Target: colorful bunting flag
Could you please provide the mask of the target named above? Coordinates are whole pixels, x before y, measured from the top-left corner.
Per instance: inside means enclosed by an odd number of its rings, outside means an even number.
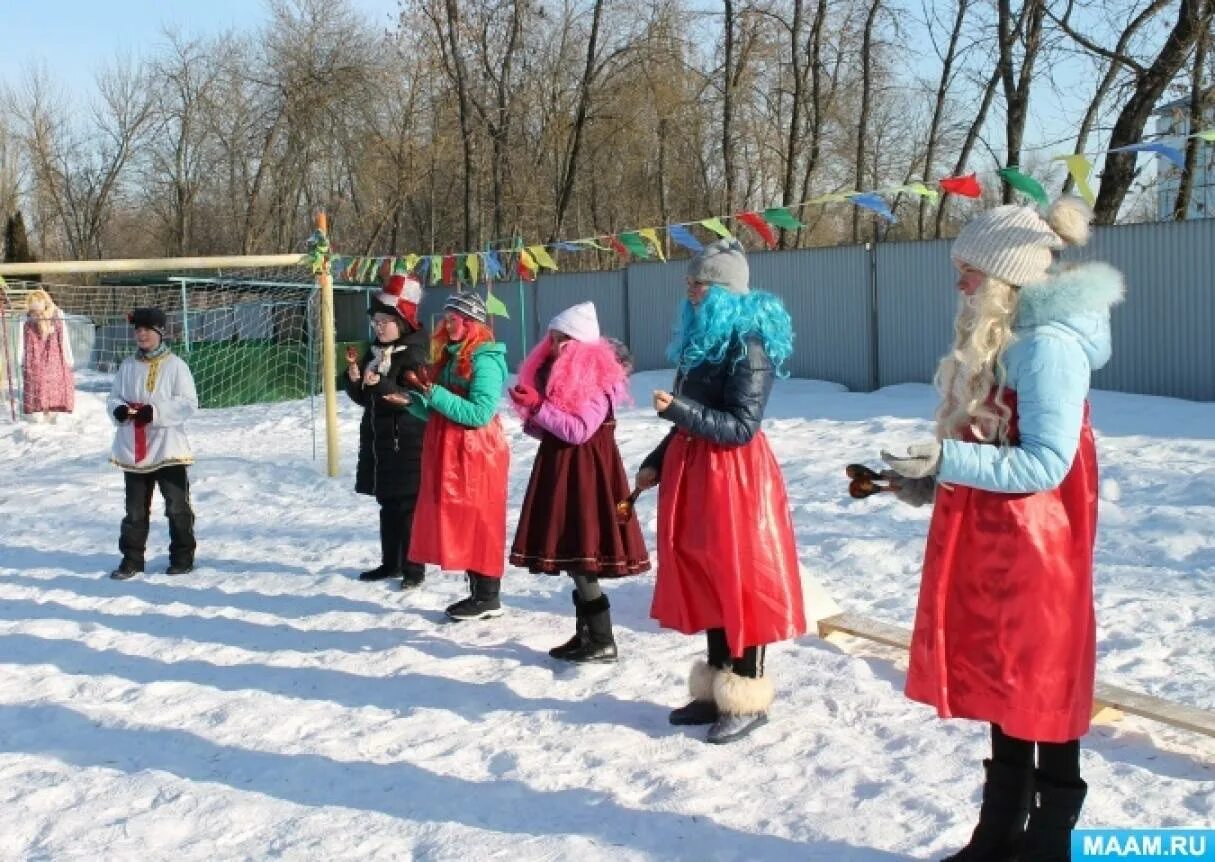
[[[450,254],[442,256],[442,281],[444,285],[453,286],[456,282],[456,259],[455,255]]]
[[[430,257],[420,257],[417,263],[416,274],[420,283],[424,285],[428,284],[428,275],[430,274],[431,262]]]
[[[762,214],[763,219],[769,224],[775,227],[793,230],[795,230],[805,227],[787,208],[779,207],[772,207],[764,210]]]
[[[730,232],[721,221],[718,217],[711,217],[711,218],[700,220],[699,224],[722,238],[731,238],[732,236]]]
[[[851,193],[831,193],[819,196],[809,201],[808,204],[818,204],[842,202],[849,201]]]
[[[631,255],[640,259],[645,260],[650,258],[651,254],[650,250],[641,237],[637,232],[624,232],[619,235],[619,239]]]
[[[648,241],[652,247],[654,252],[662,262],[666,260],[661,243],[654,228],[643,228],[638,231],[638,234]]]
[[[504,278],[506,271],[499,257],[499,253],[490,249],[485,254],[484,260],[487,277],[494,280],[500,280]]]
[[[405,272],[408,273],[413,272],[420,259],[419,255],[411,253],[405,256],[404,260]]]
[[[694,253],[698,253],[702,251],[704,247],[688,229],[683,224],[675,224],[667,226],[667,232],[670,239],[680,246]]]
[[[628,261],[630,257],[628,248],[615,236],[608,236],[608,242],[611,247],[623,260]]]
[[[480,255],[473,253],[465,256],[465,269],[470,283],[476,285],[480,279]]]
[[[564,241],[559,241],[553,244],[557,249],[571,252],[575,252],[583,250],[584,246],[576,242]]]
[[[1012,187],[1034,200],[1043,210],[1049,207],[1049,199],[1044,189],[1036,180],[1022,173],[1016,167],[1008,167],[999,170],[998,174]]]
[[[530,281],[535,280],[539,267],[535,259],[528,249],[520,248],[518,255],[518,266],[520,275],[526,280]]]
[[[771,229],[758,212],[744,212],[736,214],[735,218],[739,221],[747,225],[759,235],[769,249],[776,247],[776,237]]]
[[[895,215],[889,208],[885,200],[879,195],[875,193],[858,193],[850,196],[850,200],[855,204],[873,212],[890,223],[898,223]]]
[[[1109,150],[1108,152],[1148,152],[1155,153],[1167,159],[1180,169],[1184,168],[1185,162],[1184,155],[1176,148],[1157,142],[1146,142],[1133,144]]]
[[[982,189],[974,172],[966,175],[938,179],[938,184],[943,191],[947,193],[970,198],[979,198],[982,194]]]
[[[937,202],[939,198],[939,193],[936,189],[931,189],[922,182],[917,181],[912,183],[897,187],[891,190],[892,193],[909,193],[929,200],[933,203]]]
[[[489,315],[502,317],[510,320],[509,312],[503,302],[495,296],[492,292],[488,292],[486,298],[486,308]]]
[[[1208,129],[1197,132],[1190,136],[1191,137],[1197,138],[1209,143],[1215,143],[1215,129]]]
[[[1093,166],[1084,154],[1073,154],[1071,155],[1054,157],[1056,161],[1062,161],[1066,163],[1069,173],[1072,178],[1078,193],[1090,207],[1094,205],[1096,198],[1089,181]]]
[[[549,254],[543,245],[533,245],[528,247],[528,249],[534,259],[539,265],[551,270],[556,271],[558,267]]]
[[[430,263],[429,267],[430,279],[430,284],[435,285],[439,284],[443,275],[443,269],[442,256],[438,255],[432,255],[429,257]]]

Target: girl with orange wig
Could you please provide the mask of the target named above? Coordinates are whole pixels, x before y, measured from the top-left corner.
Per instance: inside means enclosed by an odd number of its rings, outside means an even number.
[[[408,558],[413,562],[434,564],[447,571],[467,571],[471,594],[445,609],[453,620],[483,619],[501,616],[500,583],[505,567],[506,510],[509,448],[496,411],[507,377],[504,345],[494,340],[485,303],[475,292],[454,293],[444,305],[444,319],[432,337],[431,367],[427,373],[414,376],[410,410],[427,421],[423,443],[422,474]]]

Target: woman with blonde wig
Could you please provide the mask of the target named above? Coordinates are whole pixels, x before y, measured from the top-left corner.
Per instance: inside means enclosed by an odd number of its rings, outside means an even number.
[[[71,413],[74,409],[74,389],[73,356],[64,315],[44,289],[35,289],[28,294],[28,313],[21,331],[18,362],[23,368],[23,413],[32,420],[43,418],[53,421],[56,413]]]
[[[935,382],[941,394],[935,440],[912,446],[904,457],[882,452],[900,499],[915,506],[933,502],[906,687],[908,697],[935,707],[940,715],[989,722],[992,739],[978,823],[967,846],[949,859],[955,862],[1051,862],[1070,859],[1070,838],[1088,788],[1080,776],[1079,739],[1088,731],[1093,701],[1096,629],[1092,596],[1093,552],[1097,514],[1097,458],[1087,399],[1091,373],[1104,366],[1111,356],[1110,309],[1124,294],[1122,275],[1105,263],[1057,266],[1054,252],[1087,241],[1090,210],[1076,198],[1057,201],[1045,219],[1028,207],[1001,206],[980,214],[965,227],[951,248],[961,294],[953,349],[941,361]]]

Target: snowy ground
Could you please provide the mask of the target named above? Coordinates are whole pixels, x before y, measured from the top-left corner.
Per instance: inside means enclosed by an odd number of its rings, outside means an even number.
[[[199,461],[192,471],[201,565],[193,576],[110,582],[122,509],[121,475],[104,461],[111,436],[100,393],[81,391],[76,414],[51,425],[0,426],[0,859],[49,859],[808,860],[928,859],[965,842],[974,817],[986,729],[966,722],[943,722],[903,697],[901,656],[859,643],[844,650],[811,636],[771,649],[768,665],[779,691],[772,724],[739,745],[707,746],[702,731],[668,727],[666,710],[683,702],[685,672],[702,641],[659,630],[647,617],[652,575],[611,586],[622,661],[615,667],[558,667],[544,652],[572,631],[567,582],[510,571],[504,586],[509,615],[486,623],[444,624],[440,610],[464,589],[459,577],[432,573],[424,590],[410,595],[352,579],[377,561],[375,503],[351,493],[357,412],[342,404],[343,477],[328,481],[312,461],[307,402],[204,412],[190,430]],[[1215,405],[1094,392],[1104,478],[1097,580],[1101,678],[1209,709],[1215,701]],[[853,395],[828,384],[794,380],[777,386],[767,430],[787,475],[803,562],[844,608],[909,625],[927,516],[886,498],[857,502],[846,498],[842,465],[924,436],[934,398],[923,385]],[[1215,741],[1130,717],[1115,728],[1097,728],[1085,743],[1083,768],[1092,788],[1083,825],[1215,827]],[[626,463],[634,468],[664,429],[647,409],[624,412],[618,431]],[[521,500],[535,443],[513,433],[512,505]],[[168,535],[158,512],[150,544],[150,569],[164,570]],[[633,386],[640,404],[668,375],[644,373]],[[652,541],[655,498],[639,504]]]

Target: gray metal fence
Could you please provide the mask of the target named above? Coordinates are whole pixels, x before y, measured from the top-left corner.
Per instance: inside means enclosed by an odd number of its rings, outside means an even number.
[[[797,336],[790,370],[797,376],[837,382],[857,391],[906,382],[930,382],[939,358],[951,341],[956,298],[948,240],[755,253],[750,256],[752,284],[779,294],[792,315]],[[1125,274],[1128,285],[1127,300],[1113,315],[1114,356],[1109,365],[1093,377],[1097,388],[1200,400],[1215,399],[1215,220],[1096,228],[1091,245],[1068,255],[1071,260],[1106,260]],[[639,263],[611,273],[547,274],[526,288],[524,310],[514,298],[512,311],[535,311],[528,318],[510,323],[512,362],[518,362],[512,341],[536,342],[548,320],[561,309],[588,299],[596,303],[604,333],[625,339],[633,351],[638,371],[666,367],[665,348],[684,287],[684,262]],[[497,291],[505,301],[514,295],[514,287]]]

